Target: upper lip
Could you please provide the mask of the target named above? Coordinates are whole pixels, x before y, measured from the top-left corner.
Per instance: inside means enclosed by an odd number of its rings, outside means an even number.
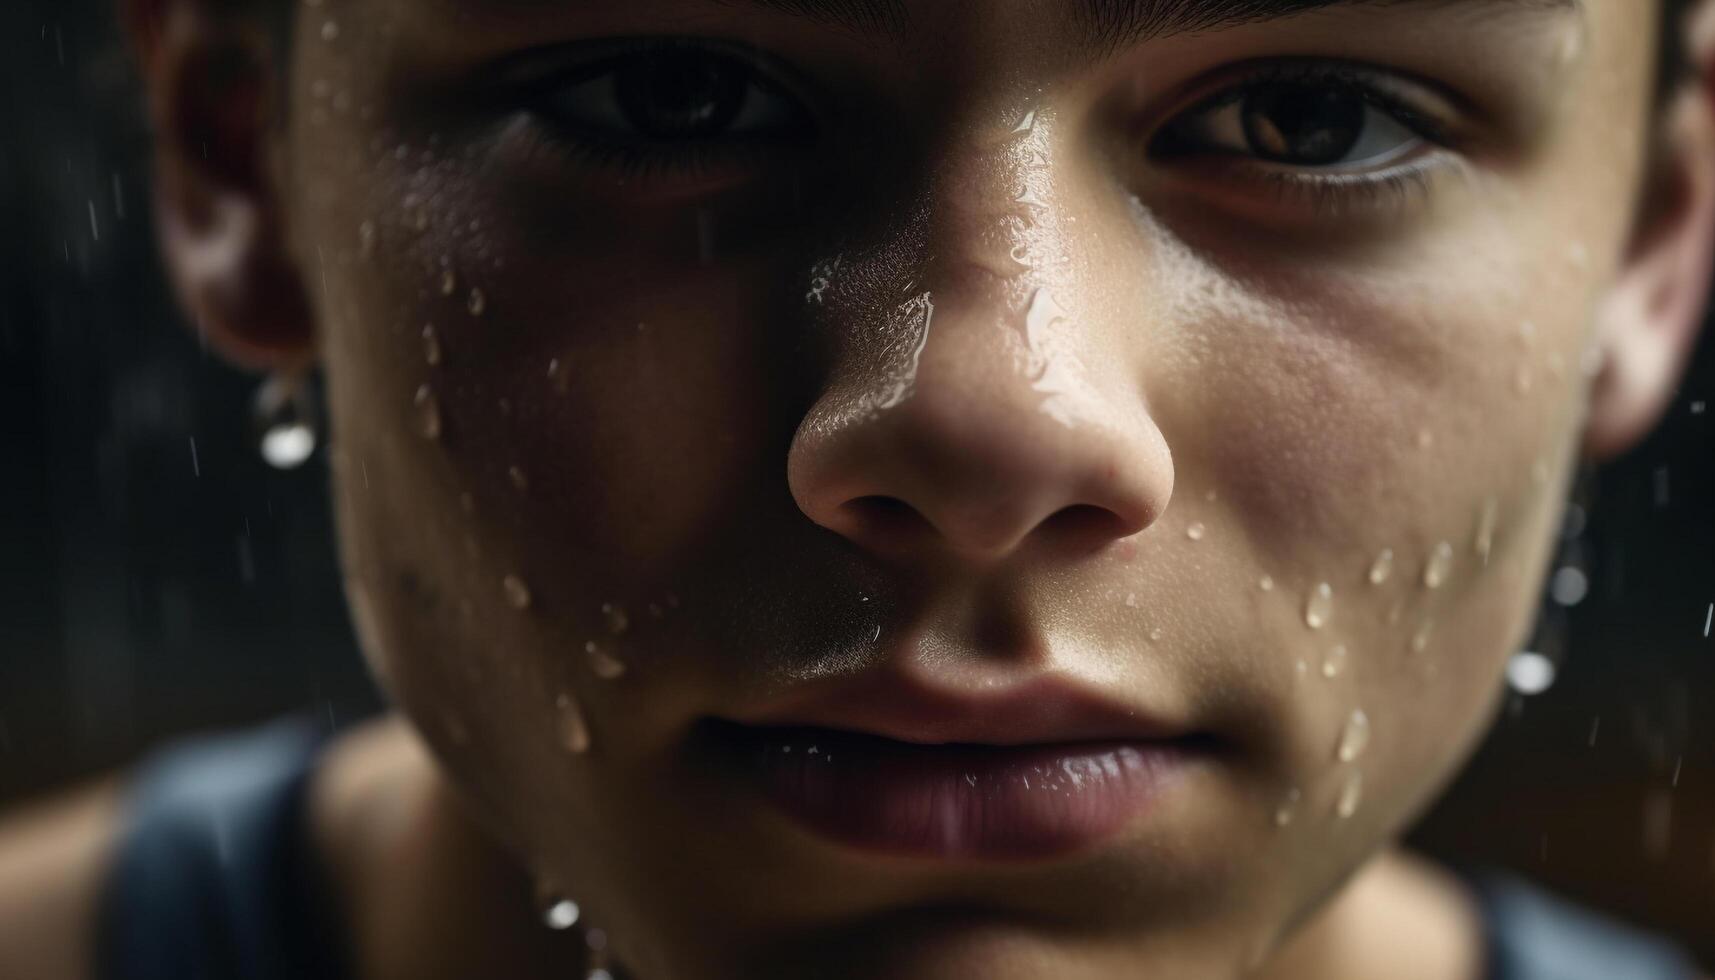
[[[977,691],[949,690],[889,671],[791,693],[774,703],[730,720],[752,727],[812,727],[875,735],[903,742],[930,745],[951,743],[1012,746],[1074,742],[1172,739],[1190,734],[1187,730],[1100,695],[1081,682],[1062,675],[1043,675],[1002,688]]]

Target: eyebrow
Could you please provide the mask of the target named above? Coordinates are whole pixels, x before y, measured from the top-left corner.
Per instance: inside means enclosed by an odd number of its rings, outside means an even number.
[[[1331,8],[1370,6],[1494,8],[1498,11],[1533,11],[1582,12],[1583,0],[1055,0],[1072,6],[1072,21],[1092,47],[1108,51],[1153,39],[1194,32],[1209,32]],[[906,0],[712,0],[719,4],[756,6],[864,34],[905,35],[911,27],[911,16]]]

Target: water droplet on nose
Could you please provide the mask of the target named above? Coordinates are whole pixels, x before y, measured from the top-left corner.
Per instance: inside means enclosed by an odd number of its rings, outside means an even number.
[[[457,291],[458,285],[457,275],[455,271],[450,268],[443,270],[440,282],[440,289],[443,296],[451,297]]]
[[[1046,204],[1037,194],[1034,187],[1027,184],[1019,195],[1015,198],[1015,202],[1030,207],[1035,207],[1039,208],[1046,207]]]
[[[574,754],[584,754],[590,749],[591,737],[584,713],[578,701],[569,693],[562,693],[556,698],[557,726],[560,743],[565,750]]]
[[[1033,109],[1028,111],[1012,129],[1012,133],[1016,134],[1027,133],[1031,132],[1035,126],[1037,111]]]
[[[1302,793],[1297,787],[1289,789],[1284,799],[1274,812],[1273,817],[1273,822],[1276,827],[1285,828],[1292,823],[1302,798]]]
[[[608,631],[614,635],[622,635],[628,631],[630,624],[629,616],[623,608],[615,604],[609,603],[604,603],[601,608]]]
[[[1348,719],[1339,739],[1336,754],[1339,761],[1345,763],[1353,762],[1361,756],[1368,747],[1371,737],[1371,722],[1362,708],[1354,710]]]
[[[442,436],[443,424],[438,402],[430,386],[424,383],[417,391],[414,400],[418,415],[420,431],[428,439],[437,440]]]
[[[1454,554],[1451,544],[1447,542],[1440,542],[1436,546],[1425,566],[1423,577],[1423,585],[1429,589],[1438,589],[1445,583],[1451,570]]]
[[[510,606],[520,611],[528,609],[532,605],[533,597],[530,590],[523,580],[514,575],[506,575],[502,581],[502,587],[506,600]]]
[[[1348,819],[1356,813],[1362,801],[1363,786],[1362,773],[1354,770],[1347,778],[1336,801],[1335,812],[1340,819]]]
[[[1206,526],[1199,522],[1194,522],[1186,529],[1186,534],[1189,539],[1193,541],[1202,541],[1206,535]]]
[[[626,665],[592,639],[585,644],[585,654],[593,673],[602,680],[616,680],[626,673]]]
[[[1332,613],[1333,591],[1330,583],[1323,582],[1314,587],[1307,599],[1304,614],[1305,624],[1312,629],[1322,629],[1327,623]]]
[[[1325,678],[1333,679],[1343,672],[1349,658],[1348,648],[1343,644],[1338,644],[1329,649],[1322,662],[1321,673]]]
[[[1394,554],[1392,549],[1383,549],[1377,556],[1370,567],[1367,578],[1370,584],[1379,586],[1387,581],[1391,574],[1394,563]]]
[[[473,316],[479,317],[483,315],[486,309],[486,299],[482,289],[472,289],[468,297],[467,306],[469,313]]]
[[[529,483],[528,478],[524,471],[518,466],[511,466],[508,471],[508,478],[516,490],[522,493],[528,491],[529,487]]]
[[[443,356],[442,347],[436,329],[433,324],[426,324],[422,331],[422,339],[425,361],[430,366],[437,366],[441,364]]]

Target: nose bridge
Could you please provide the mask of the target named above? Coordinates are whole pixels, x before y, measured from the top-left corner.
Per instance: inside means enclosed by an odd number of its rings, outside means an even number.
[[[918,229],[922,250],[908,281],[875,322],[827,325],[872,339],[841,346],[868,356],[848,357],[835,374],[844,373],[810,412],[794,443],[788,472],[794,496],[809,518],[870,550],[908,557],[953,553],[966,558],[1001,559],[1034,540],[1083,549],[1142,530],[1164,510],[1172,483],[1170,455],[1131,386],[1112,383],[1126,372],[1107,364],[1099,374],[1088,369],[1090,335],[1079,312],[1111,305],[1080,299],[1053,258],[1074,249],[1052,207],[1046,136],[1029,117],[1009,132],[951,150],[938,162]]]

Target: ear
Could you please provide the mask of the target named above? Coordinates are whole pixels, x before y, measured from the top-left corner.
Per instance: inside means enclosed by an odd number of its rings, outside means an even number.
[[[1695,18],[1684,33],[1691,45],[1697,81],[1684,85],[1665,109],[1654,167],[1626,262],[1598,311],[1597,338],[1601,367],[1593,383],[1584,447],[1586,455],[1601,462],[1629,450],[1653,428],[1665,412],[1696,341],[1708,301],[1715,264],[1715,70],[1715,0],[1695,4]]]
[[[213,0],[122,0],[125,18],[142,69],[155,136],[155,199],[162,252],[182,306],[208,341],[239,366],[264,371],[294,371],[307,365],[314,355],[314,325],[302,277],[287,249],[276,152],[279,133],[274,113],[276,79],[270,45],[257,28],[223,11]]]

